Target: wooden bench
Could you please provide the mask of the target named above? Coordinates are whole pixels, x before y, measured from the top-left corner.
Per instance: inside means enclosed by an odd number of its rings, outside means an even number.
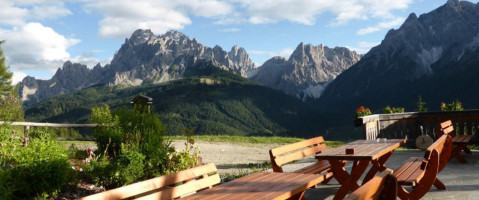
[[[393,174],[393,170],[387,169],[377,175],[372,179],[365,184],[360,187],[344,199],[349,200],[380,200],[378,199],[387,200],[395,200],[397,196],[397,186],[398,184],[396,179]]]
[[[460,162],[463,163],[467,163],[466,159],[461,155],[460,156],[461,151],[463,151],[467,154],[472,154],[472,152],[467,147],[467,143],[468,145],[473,137],[472,135],[455,135],[454,130],[453,124],[452,124],[451,120],[449,120],[444,122],[440,123],[436,129],[437,130],[437,134],[439,137],[446,133],[452,137],[452,143],[454,147],[452,151],[452,155]]]
[[[302,159],[303,158],[320,152],[326,149],[327,147],[322,136],[317,137],[291,144],[286,145],[272,149],[269,152],[272,165],[273,172],[283,172],[282,166],[285,164]],[[326,172],[324,177],[325,179],[322,183],[327,183],[333,177],[333,173],[330,171],[331,167],[329,162],[326,160],[318,160],[317,162],[311,165],[298,170],[294,171],[295,173],[312,174],[318,174]]]
[[[443,169],[449,160],[451,154],[452,144],[451,136],[443,135],[436,141],[432,145],[427,148],[424,158],[418,157],[413,157],[395,171],[394,174],[398,182],[398,196],[402,199],[419,199],[425,195],[434,184],[439,189],[445,189],[444,184],[437,178],[437,174]],[[412,186],[412,191],[410,192],[401,186]]]
[[[171,199],[178,198],[182,196],[206,189],[211,188],[211,187],[220,183],[220,178],[218,173],[216,173],[217,169],[215,165],[212,163],[210,164],[202,165],[175,173],[154,178],[107,191],[84,197],[79,200],[94,200],[107,199],[111,200],[128,199]]]

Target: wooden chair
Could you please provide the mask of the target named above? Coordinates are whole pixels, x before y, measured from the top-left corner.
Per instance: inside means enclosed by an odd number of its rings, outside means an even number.
[[[467,160],[460,154],[462,150],[463,151],[467,154],[472,154],[472,152],[467,148],[467,144],[470,143],[471,140],[473,136],[471,135],[455,135],[455,133],[453,125],[451,121],[452,120],[448,120],[439,124],[436,128],[437,134],[439,137],[446,133],[452,137],[452,143],[454,147],[452,151],[452,155],[460,162],[463,163],[467,163]]]
[[[349,200],[380,200],[378,199],[385,200],[395,200],[397,196],[397,186],[398,184],[396,178],[393,174],[393,170],[387,169],[377,175],[372,179],[360,187],[344,199]]]
[[[322,136],[318,136],[320,137],[313,138],[295,143],[286,145],[272,149],[269,152],[272,165],[273,172],[283,172],[283,165],[291,162],[299,160],[307,156],[312,155],[318,153],[327,148],[327,147]],[[325,173],[323,183],[326,183],[333,178],[333,174],[330,170],[331,168],[330,163],[326,160],[318,160],[317,162],[309,166],[300,169],[293,172],[297,173],[310,174],[318,174]]]
[[[111,190],[80,198],[80,200],[94,200],[107,199],[111,200],[128,199],[170,199],[179,198],[179,197],[209,188],[220,183],[220,179],[219,174],[216,173],[217,169],[215,165],[212,163],[184,170],[176,173],[154,178],[144,181],[132,184]]]
[[[452,147],[452,141],[451,137],[447,135],[443,135],[429,147],[427,149],[424,158],[418,157],[413,157],[395,171],[394,174],[398,182],[398,196],[402,199],[419,199],[425,195],[434,184],[440,190],[446,189],[443,183],[437,178],[437,174],[443,169],[449,160]],[[412,186],[412,191],[410,192],[401,186]]]

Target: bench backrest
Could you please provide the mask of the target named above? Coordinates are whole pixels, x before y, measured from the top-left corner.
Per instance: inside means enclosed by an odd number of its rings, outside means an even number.
[[[387,168],[386,170],[377,175],[372,179],[367,182],[367,183],[360,187],[351,194],[344,199],[349,200],[380,200],[378,199],[387,200],[395,200],[397,196],[397,190],[398,182],[393,174],[393,170]]]
[[[272,164],[273,172],[283,172],[282,168],[281,166],[287,163],[304,158],[305,157],[313,154],[318,153],[327,148],[322,136],[317,137],[291,144],[286,145],[272,149],[269,151]]]
[[[433,151],[437,151],[437,153],[439,157],[439,167],[438,172],[443,171],[441,170],[445,167],[449,160],[452,152],[452,137],[447,134],[443,134],[442,136],[426,149],[426,151],[425,158],[429,160]]]
[[[107,199],[111,200],[126,199],[171,199],[176,198],[198,191],[212,187],[212,186],[220,183],[220,179],[216,166],[212,163],[184,170],[176,173],[154,178],[107,191],[81,198],[80,200],[92,200]]]
[[[447,120],[437,125],[436,130],[436,134],[437,132],[438,137],[440,137],[444,134],[447,134],[451,136],[452,137],[456,136],[455,135],[454,127],[451,120]]]

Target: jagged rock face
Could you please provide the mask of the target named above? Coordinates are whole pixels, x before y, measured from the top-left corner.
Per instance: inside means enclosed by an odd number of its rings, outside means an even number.
[[[24,102],[36,102],[54,95],[67,93],[75,91],[98,83],[101,81],[100,79],[103,69],[98,66],[92,69],[88,69],[86,65],[75,64],[68,61],[64,63],[63,67],[58,69],[52,79],[48,80],[38,80],[32,77],[28,76],[22,80],[19,84],[19,90],[20,96]]]
[[[452,74],[461,68],[458,63],[468,63],[463,60],[469,58],[463,55],[477,51],[479,44],[479,4],[474,4],[466,1],[450,0],[444,5],[431,12],[417,17],[413,12],[398,30],[390,30],[380,45],[372,49],[355,65],[344,72],[333,81],[324,92],[318,104],[325,107],[324,109],[341,107],[345,110],[352,110],[361,104],[378,110],[387,105],[405,106],[413,109],[419,95],[436,103],[455,97],[446,95],[446,90],[435,91],[430,88],[459,77],[444,77],[444,74]],[[447,88],[458,91],[464,89],[459,87],[455,88],[460,83],[451,83]],[[466,98],[467,94],[461,94],[454,98]],[[436,94],[442,94],[441,98]],[[437,78],[442,76],[443,80]],[[470,80],[462,80],[466,82]]]
[[[264,63],[258,70],[257,74],[250,79],[257,81],[267,86],[277,89],[282,90],[286,93],[297,97],[304,100],[308,98],[318,98],[329,82],[333,80],[342,72],[357,62],[362,57],[355,52],[341,47],[330,48],[322,45],[316,46],[309,44],[305,45],[300,43],[288,60],[281,57],[274,57]]]
[[[204,46],[195,39],[191,40],[185,35],[176,31],[171,31],[159,36],[154,35],[150,30],[136,30],[129,39],[126,39],[124,43],[114,56],[113,61],[104,67],[98,65],[92,69],[80,64],[73,64],[70,62],[66,62],[63,67],[58,70],[51,80],[36,80],[31,77],[25,78],[20,84],[20,95],[26,105],[38,102],[53,95],[66,93],[76,91],[95,84],[107,84],[113,86],[124,87],[135,86],[147,83],[161,83],[182,78],[186,68],[192,66],[200,60],[210,60],[237,74],[246,77],[247,71],[256,68],[244,49],[237,46],[233,47],[230,52],[225,52],[219,45],[212,48]]]

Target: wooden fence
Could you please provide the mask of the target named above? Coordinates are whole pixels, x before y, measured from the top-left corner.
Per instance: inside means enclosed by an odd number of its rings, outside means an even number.
[[[355,125],[362,126],[363,132],[365,139],[372,140],[379,138],[401,139],[406,138],[408,143],[412,142],[423,133],[428,135],[435,139],[436,139],[436,135],[435,128],[439,123],[448,120],[452,120],[457,135],[476,135],[479,131],[479,110],[467,110],[463,111],[431,112],[413,112],[389,114],[380,114],[367,116],[356,119]],[[479,142],[476,136],[473,140],[474,144]]]
[[[7,124],[8,124],[12,126],[23,126],[24,128],[24,134],[26,137],[31,127],[44,127],[65,128],[93,128],[99,126],[98,124],[70,124],[50,123],[29,122],[8,122],[0,121],[0,125]],[[72,140],[76,141],[81,140],[91,140],[93,139],[77,138],[58,138],[58,140]]]

